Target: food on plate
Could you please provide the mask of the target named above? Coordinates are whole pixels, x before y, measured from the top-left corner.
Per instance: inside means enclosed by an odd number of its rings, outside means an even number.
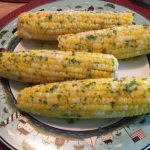
[[[121,59],[133,57],[145,54],[148,54],[150,51],[150,26],[146,25],[123,25],[125,26],[120,26],[101,30],[84,32],[73,34],[63,35],[58,37],[59,45],[57,46],[61,49],[59,50],[68,51],[83,51],[101,53],[111,54],[115,56],[116,58]]]
[[[43,85],[38,85],[31,87],[23,89],[19,94],[17,100],[17,106],[20,110],[33,113],[51,117],[60,118],[69,118],[90,119],[107,118],[126,117],[139,115],[149,113],[150,111],[150,77],[141,78],[129,77],[119,79],[113,78],[91,79],[72,81],[70,81],[51,83]]]
[[[84,11],[39,11],[37,12],[25,12],[20,15],[19,14],[17,25],[18,32],[17,33],[18,36],[27,39],[32,39],[49,40],[53,40],[51,41],[57,40],[58,35],[62,35],[71,33],[75,33],[85,31],[101,29],[115,26],[116,25],[128,24],[132,24],[133,18],[133,14],[129,12],[116,12],[106,11],[102,12]]]
[[[50,82],[67,80],[76,79],[95,78],[108,77],[114,77],[118,68],[118,62],[116,58],[112,55],[89,53],[85,52],[68,52],[61,51],[39,50],[29,50],[31,51],[10,52],[6,52],[0,53],[0,76],[6,78],[14,80],[23,82],[38,83],[43,83]]]

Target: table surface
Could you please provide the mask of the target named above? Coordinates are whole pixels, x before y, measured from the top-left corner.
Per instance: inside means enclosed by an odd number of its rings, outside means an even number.
[[[14,10],[26,4],[27,3],[10,3],[4,2],[0,2],[0,18],[1,18]]]

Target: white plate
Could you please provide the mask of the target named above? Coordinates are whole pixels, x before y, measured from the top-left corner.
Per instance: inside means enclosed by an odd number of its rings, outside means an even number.
[[[31,114],[35,119],[45,124],[56,128],[73,131],[82,131],[93,130],[98,128],[101,127],[101,128],[109,126],[121,120],[121,118],[113,119],[108,119],[90,120],[78,120],[76,121],[72,124],[68,123],[66,120],[62,119],[57,119],[40,116],[35,115]],[[133,76],[149,76],[149,64],[146,56],[141,56],[135,58],[119,61],[119,70],[117,75],[118,77]],[[15,49],[15,51],[19,51],[25,49],[36,49],[42,46],[43,49],[49,48],[54,49],[55,45],[51,46],[52,43],[47,43],[31,40],[24,40],[20,42]],[[23,83],[14,81],[10,81],[10,87],[15,98],[17,97],[18,92],[22,89],[28,85]]]

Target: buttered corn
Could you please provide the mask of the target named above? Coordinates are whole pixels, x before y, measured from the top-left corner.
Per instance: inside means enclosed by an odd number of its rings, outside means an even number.
[[[115,56],[116,58],[121,59],[133,57],[149,53],[150,51],[150,26],[146,25],[128,25],[126,26],[122,26],[106,29],[101,30],[84,32],[75,34],[71,34],[60,36],[58,37],[59,45],[60,50],[67,51],[83,51],[101,53],[111,54]]]
[[[86,119],[107,118],[126,117],[139,115],[149,113],[150,111],[150,77],[144,78],[139,78],[129,77],[127,78],[118,79],[112,78],[92,79],[72,81],[60,82],[43,85],[39,85],[32,87],[26,88],[19,93],[17,100],[17,104],[18,108],[24,111],[51,117],[62,118],[75,118]]]
[[[116,72],[118,68],[118,63],[117,59],[113,56],[112,55],[98,54],[92,54],[85,52],[75,52],[77,53],[71,52],[55,51],[45,50],[29,50],[31,51],[11,52],[6,52],[0,53],[0,76],[2,77],[24,82],[43,83],[50,82],[67,80],[76,79],[95,78],[108,77],[114,77]]]
[[[17,30],[18,28],[17,35],[20,37],[27,39],[33,39],[48,40],[52,40],[52,41],[57,39],[58,35],[61,35],[71,33],[75,33],[84,31],[101,29],[116,26],[114,25],[132,24],[133,17],[132,13],[126,12],[114,12],[108,11],[104,12],[76,11],[41,11],[37,12],[26,12],[19,15],[17,25]]]

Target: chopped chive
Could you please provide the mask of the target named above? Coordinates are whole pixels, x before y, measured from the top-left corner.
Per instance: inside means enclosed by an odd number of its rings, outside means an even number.
[[[144,26],[144,29],[148,29],[149,25],[146,24],[142,25]]]
[[[92,52],[92,50],[89,46],[88,48],[88,52]]]
[[[59,86],[55,85],[54,86],[50,88],[50,92],[54,92],[58,87]]]
[[[59,101],[61,97],[61,94],[58,94],[57,97]]]
[[[63,63],[63,66],[64,70],[67,66],[68,65],[64,65]]]
[[[113,101],[110,102],[112,108],[114,108],[115,104],[115,102]]]
[[[54,104],[51,106],[55,109],[56,109],[60,106],[58,104]]]
[[[126,84],[124,89],[123,90],[129,93],[130,93],[134,90],[137,90],[139,88],[136,86],[140,85],[136,82],[137,81],[133,79],[129,84]]]
[[[72,51],[72,56],[75,56],[75,51]]]
[[[71,61],[70,62],[73,64],[78,63],[78,64],[81,63],[74,58],[73,58],[69,60]]]
[[[47,105],[45,104],[48,104],[46,100],[45,101],[44,99],[43,104]]]
[[[39,90],[37,88],[35,92],[39,92]]]
[[[128,47],[129,45],[129,40],[126,40],[125,42],[125,46]]]
[[[108,52],[104,49],[103,48],[102,53],[106,54]]]
[[[49,58],[45,57],[45,61],[48,61],[48,59]]]
[[[93,35],[87,35],[87,39],[90,40],[96,40],[97,37]]]
[[[136,25],[136,23],[134,22],[131,23],[134,25]]]
[[[52,19],[52,15],[50,14],[49,13],[48,19],[51,20]]]
[[[113,29],[113,33],[116,34],[117,32],[117,30]]]

